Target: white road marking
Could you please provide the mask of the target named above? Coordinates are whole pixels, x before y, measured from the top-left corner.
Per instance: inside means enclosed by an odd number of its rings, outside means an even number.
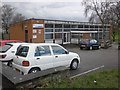
[[[83,75],[88,73],[99,69],[104,67],[104,65],[101,66],[93,69],[92,69],[82,73],[75,75],[71,77],[70,78],[70,79]]]

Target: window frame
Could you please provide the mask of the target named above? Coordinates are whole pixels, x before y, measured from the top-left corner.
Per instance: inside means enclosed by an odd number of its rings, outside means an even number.
[[[38,57],[45,56],[51,56],[52,55],[51,50],[49,45],[39,45],[41,46],[37,46],[35,49],[34,57]],[[48,47],[49,49],[49,54],[41,55],[40,50],[41,47]],[[38,54],[40,55],[36,55],[36,49],[40,51],[38,51],[39,53]],[[46,48],[45,52],[47,50]]]
[[[29,52],[30,47],[28,46],[21,46],[17,48],[17,51],[15,55],[18,56],[23,57],[27,57]],[[21,49],[22,48],[28,48],[27,52],[25,56],[20,54],[19,53]],[[22,52],[21,51],[21,53],[22,53]]]
[[[1,51],[0,49],[0,53],[4,53],[8,51],[9,49],[13,47],[13,45],[11,44],[7,44],[2,47],[0,47]],[[3,52],[3,50],[5,46],[10,46],[6,48],[8,49],[5,49]]]
[[[60,46],[55,45],[51,45],[51,47],[53,55],[64,55],[68,53],[68,51],[62,47]],[[64,53],[55,54],[54,51],[53,47],[58,47],[62,49],[63,51],[64,49]]]

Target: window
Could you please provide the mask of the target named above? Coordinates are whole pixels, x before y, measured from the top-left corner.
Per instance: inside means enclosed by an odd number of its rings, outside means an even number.
[[[54,55],[65,54],[66,54],[66,51],[62,48],[58,46],[52,46],[53,51]]]
[[[27,57],[28,52],[29,48],[28,46],[22,46],[17,49],[18,50],[16,54],[16,55],[24,57]]]
[[[62,24],[55,24],[55,28],[62,28]]]
[[[51,55],[51,54],[49,46],[38,46],[35,51],[35,56],[46,56]]]
[[[0,52],[3,53],[4,53],[10,49],[13,45],[9,44],[8,44],[4,45],[4,46],[0,48]]]
[[[70,25],[66,24],[65,23],[64,28],[70,28]]]
[[[55,32],[62,32],[62,29],[55,29]]]
[[[78,28],[77,25],[73,25],[70,27],[74,28]]]
[[[83,27],[88,28],[89,28],[89,25],[86,25]]]
[[[95,28],[98,28],[100,26],[95,26]]]
[[[45,32],[53,32],[53,29],[45,29]]]
[[[53,28],[53,24],[45,24],[45,28]]]
[[[70,29],[64,29],[64,32],[70,32]]]
[[[72,36],[71,34],[72,38],[78,38],[80,36],[77,34],[72,34]]]
[[[90,28],[94,28],[94,25],[90,25]]]
[[[78,25],[78,28],[83,28],[83,25]]]
[[[55,39],[62,39],[62,33],[55,33]]]
[[[45,34],[45,39],[53,39],[53,33],[49,34]]]

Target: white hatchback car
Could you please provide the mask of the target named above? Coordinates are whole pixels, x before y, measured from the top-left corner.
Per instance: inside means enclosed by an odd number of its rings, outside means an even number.
[[[72,70],[73,68],[73,70],[78,68],[78,64],[80,63],[80,59],[79,55],[75,53],[69,52],[64,48],[61,46],[57,44],[47,43],[42,43],[38,44],[31,44],[21,45],[21,46],[18,50],[14,59],[13,58],[13,63],[12,63],[14,68],[18,71],[22,73],[23,75],[31,73],[35,73],[35,72],[48,69],[57,67],[62,66],[70,67]]]
[[[13,56],[14,57],[18,47],[22,44],[24,43],[10,43],[8,44],[7,44],[2,47],[0,47],[0,61],[8,65],[9,66],[11,66],[13,60]]]

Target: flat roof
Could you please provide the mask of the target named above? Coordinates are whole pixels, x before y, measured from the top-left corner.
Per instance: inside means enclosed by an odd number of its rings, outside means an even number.
[[[31,19],[22,20],[24,21],[17,22],[13,24],[10,25],[13,25],[17,23],[20,23],[25,21],[34,20],[43,20],[49,23],[52,22],[52,23],[55,22],[62,22],[59,24],[63,23],[67,23],[68,25],[68,23],[73,24],[71,23],[76,24],[88,24],[95,25],[95,24],[99,25],[97,24],[102,25],[101,23],[96,23],[84,22],[77,21],[71,20],[67,21],[69,20],[58,20],[54,19],[56,20],[52,19],[43,19],[33,18],[29,18]],[[109,25],[110,27],[110,24],[106,24],[104,25]]]

